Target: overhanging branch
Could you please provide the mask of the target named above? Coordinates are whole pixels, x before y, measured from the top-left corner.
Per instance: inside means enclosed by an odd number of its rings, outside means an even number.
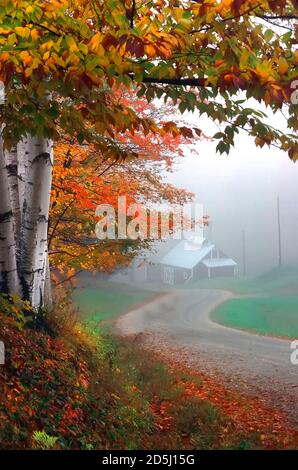
[[[188,86],[205,87],[206,85],[206,79],[202,78],[159,78],[147,77],[143,77],[143,82],[145,83],[170,85],[183,86]]]
[[[293,14],[287,14],[283,15],[276,15],[272,16],[268,15],[255,15],[258,17],[262,19],[271,20],[278,20],[276,19],[287,20],[298,19],[298,16]]]

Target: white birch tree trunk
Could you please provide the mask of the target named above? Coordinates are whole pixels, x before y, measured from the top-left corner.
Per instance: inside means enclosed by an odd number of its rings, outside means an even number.
[[[19,203],[20,211],[20,218],[22,222],[22,210],[26,187],[26,183],[28,170],[29,147],[30,136],[20,141],[17,145],[17,164],[18,186]]]
[[[3,148],[3,141],[0,135],[0,291],[11,295],[20,294],[20,287],[17,270],[16,249],[16,236],[13,209],[13,205],[11,202],[11,192],[14,185],[12,182],[9,182],[10,172],[7,164],[5,152]],[[13,194],[12,198],[14,202],[15,193]]]
[[[52,293],[51,280],[50,273],[49,254],[50,253],[47,253],[47,257],[46,274],[45,284],[44,297],[44,302],[45,306],[51,306],[53,302]]]
[[[5,157],[8,174],[8,182],[10,203],[13,216],[13,221],[14,231],[17,251],[18,249],[18,245],[21,222],[20,205],[19,196],[18,169],[17,147],[15,146],[9,151],[5,151]]]
[[[23,298],[30,301],[34,309],[37,310],[41,307],[45,306],[46,296],[49,301],[49,294],[45,295],[45,287],[47,283],[48,275],[48,253],[47,236],[53,161],[53,146],[52,141],[43,138],[33,137],[29,137],[19,146],[20,150],[18,157],[19,169],[19,174],[22,178],[19,184],[19,190],[21,206],[20,256],[19,273],[23,294]]]
[[[2,127],[0,133],[0,291],[10,295],[17,294],[30,302],[35,311],[52,301],[51,292],[47,237],[53,162],[53,146],[52,141],[42,138],[28,136],[8,152],[3,150]],[[3,86],[0,90],[0,100],[2,104],[5,100],[5,91]]]

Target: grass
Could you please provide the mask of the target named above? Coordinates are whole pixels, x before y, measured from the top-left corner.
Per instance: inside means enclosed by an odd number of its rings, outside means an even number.
[[[227,290],[239,294],[254,293],[255,291],[250,284],[251,281],[242,278],[238,278],[216,277],[217,278],[206,279],[208,278],[200,279],[196,280],[188,284],[184,287],[190,288],[213,289]]]
[[[285,337],[294,338],[298,338],[298,296],[284,297],[271,296],[273,297],[261,297],[233,299],[223,304],[213,311],[211,315],[212,320],[226,326],[255,332],[260,334]]]
[[[194,283],[192,287],[229,290],[243,297],[232,299],[217,307],[211,314],[211,319],[216,322],[229,327],[250,331],[260,334],[292,338],[298,338],[298,265],[296,265],[278,267],[254,279],[228,278],[216,278],[209,280],[203,279]]]
[[[150,292],[143,290],[135,289],[129,286],[108,282],[100,281],[97,287],[87,287],[76,290],[73,295],[73,298],[84,318],[91,322],[95,322],[96,323],[108,320],[120,315],[126,311],[135,307],[140,304],[152,300],[156,297],[156,293]]]
[[[204,288],[229,290],[239,294],[246,294],[269,293],[273,291],[277,291],[281,293],[298,293],[298,266],[296,265],[277,267],[262,275],[252,279],[238,278],[224,278],[202,279],[195,281],[187,287],[198,288]]]

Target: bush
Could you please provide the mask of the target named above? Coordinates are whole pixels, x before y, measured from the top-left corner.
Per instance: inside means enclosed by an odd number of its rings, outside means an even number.
[[[32,436],[33,448],[44,450],[49,450],[54,449],[58,439],[57,437],[53,437],[42,431],[35,431]]]

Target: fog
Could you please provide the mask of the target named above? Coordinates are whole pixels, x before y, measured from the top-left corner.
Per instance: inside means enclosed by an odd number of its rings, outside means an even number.
[[[235,147],[228,156],[215,153],[216,141],[204,140],[196,144],[195,148],[184,146],[184,155],[175,166],[175,171],[167,177],[170,182],[195,193],[195,201],[204,205],[204,211],[210,218],[209,236],[215,244],[238,263],[240,273],[243,272],[242,233],[245,233],[247,276],[255,276],[278,265],[278,236],[277,199],[279,195],[280,205],[282,252],[283,264],[298,263],[297,235],[298,231],[298,212],[297,208],[298,192],[298,161],[295,165],[284,152],[265,146],[261,149],[256,147],[252,138],[241,133],[236,140]],[[195,115],[188,115],[187,120],[199,127],[210,136],[219,130],[212,122],[202,119],[198,122]],[[282,121],[277,115],[271,118],[275,127],[282,127]]]

